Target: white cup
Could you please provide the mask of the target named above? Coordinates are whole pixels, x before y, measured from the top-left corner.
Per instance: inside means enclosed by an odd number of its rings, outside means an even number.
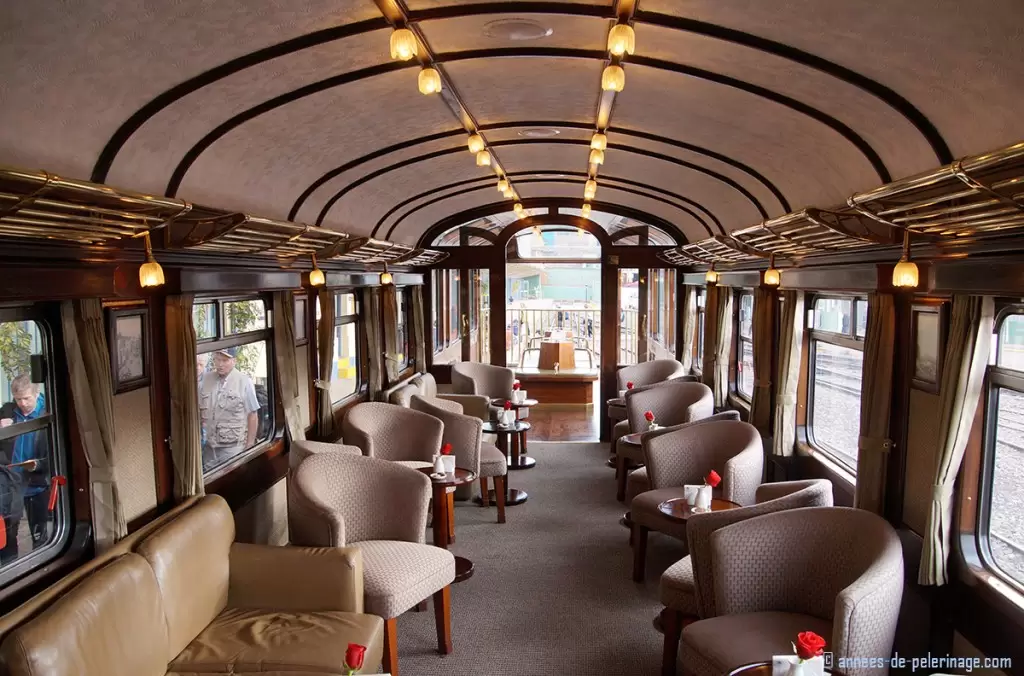
[[[699,485],[684,485],[684,497],[690,507],[693,507],[696,503],[698,493],[701,486]]]
[[[450,455],[442,455],[441,457],[444,467],[446,474],[454,474],[456,466],[456,457],[452,454]]]

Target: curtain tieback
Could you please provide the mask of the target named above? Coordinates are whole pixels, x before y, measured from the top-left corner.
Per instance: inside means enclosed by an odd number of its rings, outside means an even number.
[[[330,385],[329,381],[327,381],[320,379],[314,379],[314,385],[317,389],[326,390],[330,390]]]
[[[938,502],[946,502],[952,495],[954,486],[950,485],[934,484],[932,487],[932,500]]]
[[[859,436],[858,448],[865,450],[872,450],[887,453],[893,448],[894,444],[889,438]]]

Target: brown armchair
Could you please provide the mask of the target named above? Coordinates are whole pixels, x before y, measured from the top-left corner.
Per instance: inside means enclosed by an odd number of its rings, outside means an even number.
[[[349,410],[342,423],[343,438],[345,443],[359,447],[366,456],[399,462],[413,468],[432,467],[434,455],[439,453],[442,444],[443,424],[438,419],[424,413],[392,404],[377,402],[364,402],[356,405]]]
[[[670,380],[687,376],[682,363],[672,359],[659,359],[623,367],[616,372],[617,391],[626,391],[628,382],[633,382],[634,389]],[[627,416],[624,403],[619,398],[607,401],[609,418],[614,422],[625,420]]]

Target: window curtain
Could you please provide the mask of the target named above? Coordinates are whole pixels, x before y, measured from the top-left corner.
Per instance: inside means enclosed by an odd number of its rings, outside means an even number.
[[[701,376],[702,382],[714,390],[717,337],[718,328],[717,313],[719,302],[719,286],[709,284],[706,288],[704,328],[702,363],[702,372]]]
[[[384,367],[388,384],[392,384],[397,381],[403,359],[399,355],[400,351],[397,335],[397,317],[398,313],[397,302],[398,289],[392,284],[381,286],[380,293],[380,299],[382,320],[384,344]]]
[[[275,360],[276,364],[278,389],[285,413],[285,422],[290,441],[305,440],[305,431],[301,421],[301,415],[299,403],[299,388],[295,342],[294,319],[294,299],[291,291],[278,291],[273,294],[274,322],[273,331]]]
[[[855,506],[879,514],[883,514],[888,457],[892,444],[889,435],[895,329],[894,296],[889,293],[872,293],[868,299],[868,319],[863,360],[862,381]]]
[[[203,481],[201,443],[201,424],[198,406],[198,385],[196,373],[196,337],[192,317],[193,295],[169,296],[166,300],[166,344],[168,355],[171,414],[170,423],[172,458],[175,470],[175,494],[180,499],[205,493]]]
[[[783,291],[782,296],[778,358],[778,378],[772,444],[772,455],[788,457],[793,454],[795,444],[797,399],[797,395],[805,319],[804,306],[804,291]]]
[[[370,400],[375,400],[382,388],[381,360],[384,352],[381,333],[381,291],[379,287],[363,289],[364,306],[366,310],[366,316],[364,322],[368,355],[367,361],[369,396]]]
[[[685,373],[690,373],[693,365],[693,352],[696,329],[696,304],[695,289],[690,286],[684,286],[681,301],[680,311],[683,317],[682,334],[680,338],[681,346],[681,361]]]
[[[713,388],[715,408],[719,409],[724,408],[727,404],[729,388],[729,367],[733,333],[733,296],[732,291],[729,287],[718,288],[717,314],[716,323],[717,323],[715,353],[714,384]]]
[[[773,340],[774,336],[774,322],[777,302],[775,289],[760,287],[755,290],[752,329],[752,338],[754,374],[754,382],[751,403],[750,422],[766,437],[771,435],[771,426],[773,415],[771,404],[772,382],[772,357],[774,350]]]
[[[102,304],[98,298],[63,302],[61,308],[63,334],[68,366],[70,388],[83,445],[89,468],[90,497],[97,550],[103,552],[128,533],[119,493],[117,465],[114,455],[115,431],[113,412],[113,387],[109,354]]]
[[[413,332],[414,357],[416,369],[421,372],[426,372],[426,353],[427,337],[425,333],[425,326],[423,286],[418,285],[413,288],[412,298],[413,320]]]
[[[923,585],[942,585],[948,583],[948,557],[951,550],[950,537],[953,514],[953,489],[981,397],[994,324],[994,303],[991,297],[967,296],[953,296],[949,334],[944,358],[939,397],[940,401],[939,456],[934,477],[932,495],[919,572],[919,583]]]
[[[318,378],[315,383],[316,389],[316,431],[319,439],[329,441],[335,438],[335,427],[330,386],[335,369],[334,355],[335,351],[335,299],[333,290],[322,289],[317,293],[320,309],[320,318],[317,327]]]

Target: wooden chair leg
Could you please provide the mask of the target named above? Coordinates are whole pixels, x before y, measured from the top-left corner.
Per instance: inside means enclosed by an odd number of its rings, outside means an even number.
[[[453,651],[451,635],[451,630],[450,611],[451,607],[450,586],[446,586],[433,595],[434,599],[435,618],[438,642],[438,651],[442,654],[449,654]]]
[[[447,512],[448,516],[448,540],[450,544],[455,542],[455,525],[454,518],[455,514],[454,493],[448,493],[447,498],[448,506],[447,504],[448,510]]]
[[[487,477],[480,477],[479,481],[481,494],[481,503],[482,507],[489,507],[490,502],[489,497],[488,481]]]
[[[619,502],[625,502],[625,497],[628,474],[626,467],[626,460],[624,456],[618,455],[616,463],[616,472],[617,490],[616,497]]]
[[[496,476],[494,479],[498,517],[497,523],[501,524],[506,523],[505,509],[506,505],[506,476]]]
[[[661,613],[661,621],[664,635],[662,669],[661,676],[676,676],[677,672],[678,649],[681,637],[682,625],[682,613],[666,607]]]
[[[424,599],[415,606],[414,607],[415,612],[423,612],[427,610],[428,606],[428,600]]]
[[[632,528],[633,532],[633,551],[634,555],[633,572],[633,582],[644,582],[645,576],[646,551],[647,545],[648,528],[640,525],[634,524]]]
[[[392,618],[385,621],[384,647],[383,656],[383,669],[385,673],[389,673],[393,676],[397,676],[399,672],[397,644],[397,618]]]

